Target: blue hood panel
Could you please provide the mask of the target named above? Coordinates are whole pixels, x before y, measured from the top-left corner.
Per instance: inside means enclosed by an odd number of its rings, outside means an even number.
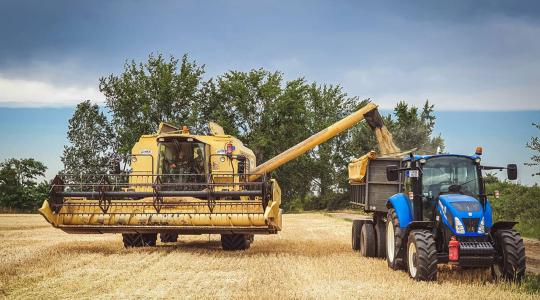
[[[471,196],[460,194],[447,194],[439,196],[439,201],[444,205],[452,212],[453,216],[456,216],[460,218],[482,218],[483,214],[483,210],[481,205],[479,201]]]
[[[473,236],[486,235],[484,234],[479,234],[475,232],[467,232],[464,234],[457,234],[454,228],[450,224],[454,224],[453,220],[447,220],[447,216],[446,212],[449,211],[452,217],[458,217],[465,225],[464,218],[474,218],[481,220],[484,216],[484,222],[486,230],[492,226],[491,211],[491,207],[488,202],[486,206],[485,212],[479,200],[467,195],[459,194],[445,194],[439,196],[438,206],[439,211],[444,217],[445,223],[455,235],[464,236]]]

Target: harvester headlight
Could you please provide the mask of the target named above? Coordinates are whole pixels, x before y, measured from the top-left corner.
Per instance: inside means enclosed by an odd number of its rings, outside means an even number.
[[[482,218],[479,225],[477,232],[478,233],[482,234],[485,233],[485,226],[484,219],[482,216]]]
[[[458,234],[465,234],[465,229],[462,223],[458,217],[454,217],[454,219],[455,229]]]

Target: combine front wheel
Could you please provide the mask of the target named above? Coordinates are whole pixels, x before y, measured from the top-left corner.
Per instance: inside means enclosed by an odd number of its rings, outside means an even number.
[[[177,242],[178,236],[180,234],[172,232],[163,232],[161,233],[160,234],[160,239],[162,243],[173,243]]]
[[[231,251],[238,250],[245,250],[249,248],[251,243],[250,237],[249,235],[239,234],[222,234],[221,237],[221,242],[223,250]]]
[[[127,248],[134,247],[155,246],[156,244],[157,237],[157,233],[148,233],[142,234],[136,233],[134,234],[122,234],[124,246]]]

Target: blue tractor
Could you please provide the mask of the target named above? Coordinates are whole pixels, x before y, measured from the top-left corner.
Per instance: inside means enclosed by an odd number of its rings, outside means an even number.
[[[505,167],[485,166],[481,164],[481,148],[479,147],[474,155],[439,154],[435,155],[410,155],[402,159],[381,158],[369,161],[366,177],[364,183],[351,185],[351,203],[362,206],[366,211],[374,213],[372,218],[353,221],[352,240],[354,249],[369,257],[386,257],[388,266],[395,270],[405,268],[413,279],[427,281],[437,280],[437,264],[453,264],[463,267],[491,267],[493,274],[499,278],[520,281],[525,273],[525,250],[523,241],[519,234],[513,227],[518,222],[510,221],[492,222],[492,208],[485,190],[485,185],[482,172],[486,170],[507,170],[508,179],[513,180],[517,179],[517,168],[515,164],[510,164]]]

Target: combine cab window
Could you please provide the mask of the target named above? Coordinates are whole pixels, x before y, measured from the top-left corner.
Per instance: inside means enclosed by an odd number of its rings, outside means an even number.
[[[170,141],[162,142],[159,145],[159,164],[158,169],[164,182],[171,183],[203,182],[206,180],[205,157],[205,144],[197,142],[187,142],[174,139]]]

